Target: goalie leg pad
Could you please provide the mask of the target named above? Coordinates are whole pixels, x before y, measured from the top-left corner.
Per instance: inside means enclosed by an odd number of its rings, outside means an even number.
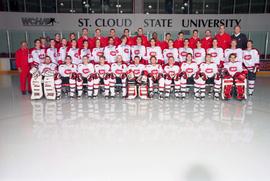
[[[132,84],[128,84],[127,87],[127,98],[130,99],[135,99],[137,96],[137,86],[135,84],[131,83]]]
[[[46,99],[53,100],[57,99],[56,98],[56,91],[55,87],[54,78],[53,76],[45,76],[44,79],[44,85],[43,83],[44,88],[44,92]]]
[[[233,80],[232,78],[227,78],[229,79],[224,79],[223,82],[223,88],[224,98],[231,99],[232,97]]]
[[[38,76],[33,76],[31,79],[31,84],[32,92],[31,99],[41,99],[43,95],[42,84],[42,76],[40,75],[36,75]]]
[[[142,99],[147,99],[148,97],[148,89],[147,85],[140,85],[139,88],[139,97]]]

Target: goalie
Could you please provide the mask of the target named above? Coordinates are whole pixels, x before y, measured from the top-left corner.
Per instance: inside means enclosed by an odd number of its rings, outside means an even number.
[[[127,83],[128,81],[127,90],[127,99],[134,99],[138,96],[143,99],[147,99],[148,97],[147,77],[148,74],[145,69],[145,65],[141,63],[140,64],[141,59],[139,56],[135,56],[133,60],[134,64],[130,64],[128,67],[127,73]]]
[[[237,99],[240,100],[246,99],[247,94],[246,91],[246,77],[247,71],[243,69],[242,62],[238,61],[237,60],[237,55],[233,53],[229,55],[229,62],[225,63],[224,68],[224,75],[222,85],[222,98],[227,100],[232,98],[233,94],[232,93],[233,87],[235,84],[236,89]]]

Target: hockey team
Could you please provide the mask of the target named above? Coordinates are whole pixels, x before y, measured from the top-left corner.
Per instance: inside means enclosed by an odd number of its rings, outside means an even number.
[[[94,99],[101,94],[106,98],[113,98],[117,95],[129,99],[134,99],[138,97],[142,99],[150,99],[156,97],[160,99],[167,99],[172,97],[185,99],[193,90],[195,99],[202,100],[208,95],[217,100],[221,98],[226,100],[234,97],[239,100],[245,99],[253,94],[256,76],[256,72],[259,71],[259,53],[253,46],[252,40],[247,40],[243,43],[244,39],[237,39],[237,33],[233,38],[225,32],[225,27],[221,25],[218,33],[213,39],[211,36],[211,31],[207,30],[203,39],[198,38],[198,31],[194,30],[191,39],[184,38],[184,33],[180,32],[176,40],[171,40],[171,34],[167,33],[163,41],[158,40],[157,34],[153,33],[152,38],[148,41],[147,37],[143,34],[143,29],[139,28],[136,37],[129,37],[129,30],[125,29],[122,37],[118,38],[115,33],[115,29],[111,29],[108,37],[101,36],[101,29],[96,29],[94,37],[90,38],[88,35],[88,29],[84,28],[82,31],[82,36],[76,41],[74,33],[70,33],[70,39],[51,39],[48,46],[40,39],[36,39],[34,43],[35,47],[29,50],[28,61],[30,68],[31,77],[32,99],[40,99],[43,95],[48,99],[61,99],[62,95],[67,95],[72,98],[77,97],[79,100],[84,95]],[[235,26],[235,32],[240,34],[240,26]],[[20,59],[20,54],[16,58]]]

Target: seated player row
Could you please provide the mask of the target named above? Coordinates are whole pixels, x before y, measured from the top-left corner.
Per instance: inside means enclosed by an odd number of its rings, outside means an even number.
[[[223,51],[223,49],[218,47],[218,41],[214,38],[212,48],[205,49],[201,47],[201,42],[197,40],[197,48],[193,49],[190,48],[188,39],[184,39],[184,47],[177,49],[173,47],[174,42],[171,40],[168,41],[168,48],[162,51],[160,47],[156,45],[155,39],[151,39],[150,44],[152,45],[149,47],[145,47],[142,43],[142,39],[139,35],[137,38],[137,45],[131,46],[127,45],[127,37],[125,36],[121,37],[122,42],[117,48],[114,44],[114,39],[109,37],[109,45],[104,48],[100,47],[100,39],[96,40],[96,47],[91,51],[88,47],[88,40],[83,41],[83,48],[81,49],[77,48],[77,42],[73,39],[71,48],[67,48],[67,43],[65,39],[62,40],[62,46],[58,49],[55,48],[55,41],[53,40],[50,41],[50,47],[42,50],[40,40],[35,40],[35,48],[32,49],[29,56],[29,64],[37,65],[44,61],[44,58],[46,55],[50,57],[53,63],[61,65],[65,59],[66,55],[71,56],[74,64],[78,65],[78,64],[82,63],[82,57],[87,56],[90,61],[94,64],[99,63],[99,56],[105,56],[108,63],[116,63],[116,57],[119,53],[122,56],[123,60],[126,64],[130,64],[135,56],[139,56],[142,61],[142,63],[146,65],[150,63],[150,57],[154,56],[158,59],[158,63],[162,65],[168,63],[168,58],[172,56],[177,63],[185,61],[187,53],[192,53],[194,60],[198,65],[204,62],[205,56],[207,54],[211,54],[213,61],[217,64],[222,64],[229,61],[229,55],[233,53],[237,54],[238,61],[248,61],[252,58],[258,60],[259,60],[259,54],[257,50],[253,48],[253,43],[250,39],[247,43],[247,49],[243,50],[237,47],[237,41],[232,39],[231,43],[231,47]]]
[[[122,96],[132,99],[138,96],[144,99],[152,98],[156,92],[160,99],[168,98],[173,91],[176,98],[185,98],[189,90],[189,85],[194,85],[195,98],[200,99],[204,99],[206,86],[207,84],[211,86],[211,90],[213,90],[215,99],[219,99],[222,85],[222,98],[229,99],[233,97],[233,87],[236,87],[237,99],[241,100],[245,98],[247,94],[246,89],[246,76],[248,73],[249,85],[249,94],[251,95],[253,92],[256,74],[259,65],[254,61],[248,66],[243,66],[242,62],[237,60],[237,55],[233,53],[229,55],[229,61],[224,64],[223,70],[213,61],[211,54],[206,54],[205,61],[199,65],[193,61],[192,53],[188,53],[185,60],[180,64],[176,64],[173,56],[168,58],[168,63],[162,66],[158,63],[158,59],[154,56],[150,56],[150,64],[146,65],[142,64],[140,56],[135,56],[132,64],[128,65],[124,63],[122,55],[118,54],[116,57],[116,62],[111,64],[106,63],[106,56],[99,56],[99,63],[94,64],[90,63],[88,56],[83,56],[83,63],[76,65],[74,64],[71,56],[67,55],[63,65],[58,66],[52,62],[50,57],[46,55],[45,62],[38,65],[38,72],[42,75],[46,75],[46,72],[53,71],[55,75],[55,86],[57,99],[61,99],[62,90],[62,86],[69,88],[69,93],[70,97],[74,97],[77,92],[77,98],[81,98],[84,90],[86,91],[88,96],[94,98],[98,96],[100,85],[103,85],[105,98],[115,97],[116,84],[121,90]],[[32,93],[35,94],[35,88]]]

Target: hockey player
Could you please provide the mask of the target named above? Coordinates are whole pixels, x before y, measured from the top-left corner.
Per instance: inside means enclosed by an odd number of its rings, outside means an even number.
[[[99,59],[99,64],[95,64],[95,71],[96,73],[94,77],[94,91],[93,98],[95,99],[97,97],[100,85],[100,84],[104,84],[104,88],[105,90],[104,95],[105,93],[105,98],[107,98],[109,97],[110,85],[110,65],[105,63],[106,59],[105,56],[100,56]]]
[[[229,62],[229,58],[230,54],[234,53],[234,55],[235,53],[237,57],[237,61],[243,62],[242,61],[242,57],[243,55],[242,50],[241,48],[237,48],[237,40],[233,39],[231,42],[231,48],[226,49],[224,53],[225,55],[225,62]]]
[[[198,35],[198,30],[193,30],[193,34],[191,38],[189,40],[189,47],[193,49],[194,49],[198,46],[196,46],[198,41],[200,41],[200,39]]]
[[[184,41],[184,47],[178,49],[179,57],[180,62],[184,62],[186,59],[188,53],[190,53],[193,57],[193,51],[189,46],[189,41],[190,40],[186,39]]]
[[[65,63],[59,66],[58,71],[60,73],[55,76],[55,85],[57,96],[56,98],[59,99],[61,98],[62,85],[70,87],[69,88],[69,96],[72,98],[74,98],[76,89],[76,83],[77,67],[76,65],[72,63],[72,57],[69,55],[67,55],[65,61]]]
[[[202,83],[199,86],[200,92],[198,92],[197,97],[204,99],[205,95],[205,90],[206,84],[210,84],[214,86],[214,98],[218,100],[220,96],[221,80],[220,75],[218,72],[218,68],[217,64],[212,61],[212,59],[211,54],[207,54],[205,58],[205,62],[201,63],[199,67],[200,69],[200,71],[196,76],[200,77],[202,79]],[[196,92],[195,95],[196,97]]]
[[[153,55],[150,59],[151,64],[147,65],[146,67],[147,73],[148,71],[149,88],[149,97],[152,98],[153,98],[154,94],[154,83],[158,83],[159,97],[161,100],[163,97],[164,87],[164,83],[163,70],[161,65],[159,64],[157,64],[157,58],[154,56]]]
[[[174,83],[174,85],[175,97],[178,98],[180,97],[180,68],[179,66],[175,64],[174,57],[172,56],[168,58],[168,65],[167,63],[164,67],[164,71],[165,87],[165,98],[169,98],[170,93],[171,89],[171,84]]]
[[[77,85],[78,99],[80,99],[82,95],[83,91],[83,88],[86,87],[88,97],[91,98],[93,94],[94,78],[94,73],[95,73],[94,69],[94,65],[91,63],[89,63],[89,59],[87,55],[84,55],[82,58],[83,63],[78,65],[78,71],[77,69],[78,74],[77,75],[77,79],[76,83]],[[84,86],[85,85],[87,86]]]
[[[95,48],[93,48],[92,52],[91,63],[94,64],[98,64],[99,62],[99,57],[104,55],[104,49],[105,48],[101,47],[100,41],[98,38],[95,43],[96,44]]]
[[[238,61],[237,60],[237,55],[233,53],[229,55],[229,62],[225,63],[224,66],[224,67],[223,88],[223,90],[222,88],[223,93],[222,95],[224,99],[230,99],[232,98],[232,94],[233,84],[236,87],[237,99],[240,100],[244,99],[246,95],[245,88],[246,90],[245,83],[247,71],[243,69],[243,67],[242,62]]]
[[[114,39],[111,37],[109,37],[108,40],[108,47],[107,45],[104,49],[104,55],[106,59],[107,62],[111,64],[114,63],[115,63],[115,61],[117,53],[116,46],[114,44]]]
[[[212,61],[217,64],[219,68],[223,68],[224,64],[224,56],[223,49],[219,47],[218,48],[218,43],[217,39],[213,39],[213,47],[208,49],[207,50],[207,54],[210,54],[211,56]]]
[[[38,69],[42,76],[46,76],[44,75],[48,72],[56,72],[57,70],[57,63],[56,65],[53,61],[52,63],[51,57],[47,55],[45,58],[45,59],[44,63],[41,63],[38,68]]]
[[[168,59],[171,57],[173,57],[176,64],[180,63],[179,62],[178,54],[178,50],[177,49],[173,47],[173,43],[174,44],[172,39],[171,38],[168,42],[168,48],[163,50],[164,63],[166,64],[168,63]]]
[[[190,91],[189,90],[187,87],[187,83],[188,85],[193,84],[194,86],[194,92],[197,92],[197,84],[195,84],[194,76],[195,76],[198,71],[199,71],[198,66],[192,59],[192,54],[190,53],[188,53],[186,57],[186,61],[181,64],[180,82],[181,84],[181,97],[184,99],[186,97],[186,93]]]
[[[144,60],[146,53],[146,48],[143,44],[142,46],[142,39],[139,35],[136,40],[136,45],[133,45],[131,48],[131,56],[133,61],[136,56],[140,57],[141,61],[141,63],[146,64],[144,65],[148,64],[148,61]]]
[[[30,50],[30,52],[28,61],[32,68],[33,67],[38,67],[39,65],[40,64],[44,62],[45,57],[46,53],[45,55],[45,49],[41,49],[41,41],[38,39],[37,38],[34,42],[35,46],[34,48]]]
[[[55,49],[55,41],[56,40],[52,39],[50,41],[50,47],[46,49],[45,54],[46,52],[46,55],[50,57],[52,62],[52,63],[57,64],[58,64],[58,52],[56,47]]]
[[[58,50],[58,65],[60,65],[64,63],[66,55],[67,49],[67,41],[64,37],[62,40],[62,45]]]
[[[160,47],[158,46],[156,46],[156,40],[152,38],[150,41],[150,47],[147,47],[146,50],[146,58],[144,58],[148,61],[149,65],[151,62],[150,58],[154,56],[154,58],[155,56],[158,62],[157,63],[161,65],[165,64],[164,63],[163,57],[162,55],[162,51]]]
[[[76,40],[72,40],[72,47],[67,49],[67,55],[71,56],[72,60],[72,63],[76,65],[80,64],[82,62],[80,57],[79,54],[79,48],[77,48],[77,44]]]
[[[118,46],[116,50],[118,55],[119,53],[122,57],[123,61],[125,64],[129,64],[130,62],[131,56],[130,58],[131,52],[131,47],[125,43],[127,43],[127,38],[124,34],[121,38],[121,44],[119,45]]]
[[[248,40],[247,45],[247,49],[245,50],[243,50],[243,62],[244,66],[248,71],[247,80],[248,78],[248,94],[251,95],[253,94],[254,90],[255,83],[256,77],[256,72],[259,71],[259,54],[257,50],[253,48],[253,42],[252,40]]]
[[[127,90],[126,89],[126,81],[127,75],[126,77],[127,66],[123,61],[122,54],[121,56],[120,54],[116,56],[116,63],[113,63],[111,66],[110,84],[110,89],[111,97],[115,97],[115,85],[117,84],[121,84],[122,94],[123,99],[125,97],[126,97]]]
[[[204,63],[206,53],[204,48],[201,47],[201,45],[202,45],[200,41],[197,41],[197,48],[193,49],[194,56],[194,60],[199,66],[203,61]]]
[[[127,79],[128,83],[127,87],[128,99],[133,99],[137,97],[137,89],[139,90],[138,93],[140,98],[145,99],[149,98],[148,97],[147,77],[148,74],[146,70],[145,72],[145,65],[139,62],[141,61],[141,60],[139,56],[135,56],[133,62],[134,60],[134,64],[130,64],[127,69]]]

